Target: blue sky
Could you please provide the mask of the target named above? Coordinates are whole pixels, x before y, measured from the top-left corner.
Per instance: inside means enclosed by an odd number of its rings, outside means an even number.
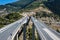
[[[15,2],[19,0],[0,0],[0,5],[4,5],[5,4]]]

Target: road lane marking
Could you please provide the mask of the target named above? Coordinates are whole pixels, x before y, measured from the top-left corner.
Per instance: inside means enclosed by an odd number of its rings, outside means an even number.
[[[4,32],[6,29],[2,30],[1,29],[0,33]]]
[[[43,28],[44,31],[47,32],[50,37],[54,40],[60,40],[60,38],[59,38],[53,33],[48,29],[47,28]]]

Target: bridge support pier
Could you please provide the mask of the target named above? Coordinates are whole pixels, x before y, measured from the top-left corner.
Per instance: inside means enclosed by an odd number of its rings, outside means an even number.
[[[16,36],[16,40],[18,40],[18,33]]]
[[[23,30],[23,40],[26,40],[26,33],[27,25],[29,24],[30,18],[29,16],[29,19],[26,20],[28,20],[27,23],[24,24],[23,27],[24,25]]]
[[[28,25],[24,24],[23,33],[23,40],[26,40],[26,29],[27,27],[26,26]]]
[[[32,29],[32,40],[35,40],[35,29],[34,24],[33,22]]]

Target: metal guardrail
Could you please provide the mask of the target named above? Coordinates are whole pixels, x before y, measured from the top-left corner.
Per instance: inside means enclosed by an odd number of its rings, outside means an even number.
[[[0,29],[0,40],[13,40],[16,35],[23,24],[25,27],[28,25],[28,22],[29,22],[30,18],[28,16],[27,17],[23,17],[23,18],[11,24],[6,26],[7,26],[1,29]],[[56,35],[54,33],[57,33],[46,27],[47,25],[44,24],[44,23],[40,22],[36,19],[34,17],[31,17],[31,19],[33,23],[33,26],[35,26],[33,27],[33,32],[32,33],[33,33],[33,35],[32,35],[32,40],[36,40],[34,39],[35,37],[34,37],[34,27],[35,27],[38,33],[39,37],[41,40],[60,40],[60,36],[59,35]],[[26,35],[25,35],[26,28],[25,28],[25,31],[24,31],[24,37],[23,36],[24,40],[27,40],[24,38]],[[7,37],[5,37],[6,35]],[[9,32],[11,32],[9,33]],[[5,35],[5,34],[7,34]],[[25,24],[25,25],[24,25]],[[6,32],[7,32],[7,33]],[[54,32],[54,33],[53,32]],[[8,35],[8,36],[7,35]],[[4,37],[4,38],[3,37]],[[5,38],[5,39],[4,39]]]
[[[16,28],[12,34],[13,36],[12,35],[12,40],[13,40],[13,39],[18,31],[21,27],[23,24],[27,23],[28,19],[28,17],[26,17],[26,18],[21,21],[23,22],[18,23],[19,25],[17,26],[20,26]],[[25,19],[26,19],[26,20],[25,21]],[[14,35],[14,33],[15,33],[15,34]]]
[[[32,17],[31,18],[31,19],[37,31],[39,36],[41,39],[42,40],[46,40],[43,34],[40,30],[40,29],[35,22],[36,21],[38,21]]]
[[[0,29],[0,40],[13,40],[16,34],[23,24],[25,24],[28,21],[29,18],[28,17],[23,17],[23,18],[18,20],[19,20],[11,24],[8,25],[4,27],[2,29]],[[11,30],[12,27],[13,29]],[[6,30],[8,30],[6,31]],[[9,35],[7,36],[7,35]],[[15,29],[14,28],[15,28]],[[8,32],[9,31],[9,32]],[[7,32],[7,33],[6,32]],[[5,34],[6,34],[6,35]],[[6,36],[6,37],[5,36]]]

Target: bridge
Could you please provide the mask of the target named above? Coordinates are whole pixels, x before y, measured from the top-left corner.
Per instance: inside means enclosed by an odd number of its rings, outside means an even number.
[[[59,33],[54,30],[50,28],[48,28],[48,26],[40,21],[39,21],[35,18],[32,16],[31,17],[27,16],[25,17],[24,17],[15,22],[8,25],[0,29],[0,40],[18,40],[19,34],[21,34],[23,32],[23,40],[26,40],[25,36],[26,38],[25,32],[26,34],[26,28],[30,20],[32,21],[33,25],[33,31],[32,40],[35,40],[35,34],[34,36],[35,32],[34,34],[36,28],[39,38],[39,40],[60,40],[60,33]],[[23,28],[23,31],[22,30]]]

